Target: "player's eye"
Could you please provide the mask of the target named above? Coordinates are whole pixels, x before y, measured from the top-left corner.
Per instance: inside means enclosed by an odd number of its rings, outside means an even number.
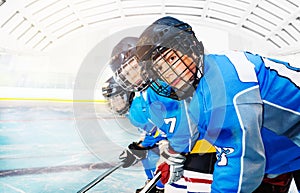
[[[168,59],[168,61],[171,65],[177,58],[177,56],[175,55],[170,56]]]
[[[162,65],[157,65],[156,68],[158,71],[162,71],[163,68]]]

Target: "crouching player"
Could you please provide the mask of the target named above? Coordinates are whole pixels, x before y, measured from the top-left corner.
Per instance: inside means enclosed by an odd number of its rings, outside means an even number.
[[[126,116],[135,126],[137,126],[146,132],[144,138],[138,142],[134,142],[129,145],[121,154],[119,158],[123,163],[123,168],[127,168],[135,164],[139,161],[141,161],[144,168],[145,173],[147,177],[147,181],[149,181],[154,177],[154,173],[156,168],[156,164],[159,159],[159,151],[155,143],[165,138],[159,134],[157,128],[153,124],[149,123],[145,117],[145,112],[143,112],[138,97],[134,97],[134,92],[129,92],[124,90],[116,83],[112,77],[111,77],[102,88],[102,93],[104,97],[108,100],[108,103],[112,111],[117,114],[122,116]],[[155,188],[151,189],[151,193],[164,193],[164,185],[159,181],[158,181]],[[136,193],[140,192],[142,188],[136,190]]]
[[[218,159],[214,168],[211,192],[249,192],[262,193],[273,192],[279,193],[288,192],[292,172],[300,168],[300,139],[299,135],[300,111],[299,101],[300,97],[298,69],[292,68],[288,63],[245,52],[229,52],[225,54],[204,54],[204,46],[197,39],[192,29],[188,24],[171,17],[165,17],[156,21],[146,29],[140,37],[137,46],[144,56],[140,58],[141,68],[151,76],[151,80],[156,82],[155,88],[157,93],[168,93],[165,96],[176,96],[178,100],[187,100],[191,98],[188,113],[193,123],[198,125],[198,129],[202,136],[217,147],[218,153]],[[160,84],[161,80],[167,84]],[[287,73],[281,74],[282,70]],[[170,95],[171,90],[174,94]]]
[[[210,145],[206,140],[199,140],[199,135],[197,127],[190,122],[187,112],[187,107],[188,101],[180,101],[161,96],[154,91],[149,85],[150,81],[145,78],[141,78],[141,72],[139,64],[139,57],[135,52],[135,46],[129,47],[128,38],[124,38],[115,48],[113,52],[112,59],[110,63],[115,79],[125,90],[134,91],[140,91],[140,103],[144,112],[147,112],[146,116],[148,121],[159,128],[161,134],[165,134],[167,141],[160,142],[160,151],[162,162],[157,169],[162,171],[162,182],[168,184],[177,189],[186,188],[188,192],[196,192],[197,189],[203,192],[210,192],[210,186],[212,182],[212,178],[213,166],[216,160],[215,148]],[[185,183],[179,184],[178,180],[182,179],[182,175],[184,175]],[[169,192],[175,192],[174,190]]]

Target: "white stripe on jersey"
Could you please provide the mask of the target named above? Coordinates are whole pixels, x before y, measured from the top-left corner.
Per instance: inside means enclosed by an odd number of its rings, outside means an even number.
[[[241,191],[241,187],[243,179],[243,175],[244,171],[243,172],[244,167],[244,163],[245,149],[245,143],[246,145],[245,138],[246,138],[245,133],[246,133],[242,118],[236,102],[238,97],[245,93],[258,88],[260,87],[257,85],[244,90],[240,92],[235,95],[233,101],[235,109],[237,114],[241,129],[242,129],[242,149],[241,162],[240,166],[241,164],[240,170],[241,168],[239,180],[238,191],[239,192]]]
[[[266,100],[263,100],[263,102],[274,107],[278,108],[279,109],[283,109],[281,110],[287,111],[294,114],[299,115],[300,115],[300,112],[295,111],[291,109],[286,108],[282,106],[272,103]]]
[[[188,106],[186,100],[182,101],[184,102],[185,113],[187,117],[187,120],[189,128],[191,138],[189,140],[189,152],[191,152],[193,147],[195,143],[195,141],[192,141],[192,139],[196,132],[195,129],[192,128],[198,128],[193,124],[191,123],[188,111],[188,107],[186,106]]]
[[[254,68],[255,68],[254,64],[249,61],[246,56],[243,52],[229,51],[225,54],[234,66],[237,72],[239,78],[241,82],[258,82],[256,74]]]
[[[299,87],[300,87],[300,72],[295,71],[288,68],[283,64],[277,63],[273,61],[269,60],[265,58],[263,60],[265,64],[265,66],[270,68],[270,69],[274,70],[281,76],[288,78],[288,79]]]

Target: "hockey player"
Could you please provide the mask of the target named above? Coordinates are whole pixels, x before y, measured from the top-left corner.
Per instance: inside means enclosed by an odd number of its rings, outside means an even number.
[[[123,168],[129,167],[135,164],[139,161],[141,161],[144,168],[145,173],[147,177],[147,181],[149,181],[154,177],[154,173],[156,168],[156,164],[159,159],[159,151],[156,145],[157,142],[165,138],[159,134],[157,128],[147,120],[147,116],[141,107],[139,97],[134,97],[134,92],[126,91],[117,84],[112,77],[107,80],[105,84],[102,88],[102,93],[104,97],[108,100],[108,103],[112,111],[118,115],[125,116],[129,119],[131,123],[144,131],[145,135],[143,139],[138,142],[134,142],[129,145],[127,149],[122,152],[119,158],[124,163]],[[151,193],[164,193],[164,185],[159,181],[156,186],[156,187],[151,190]],[[140,192],[142,188],[136,190],[136,193]]]
[[[259,185],[263,186],[269,182],[263,180],[266,173],[266,178],[273,179],[280,177],[286,173],[300,168],[300,101],[300,79],[299,69],[292,68],[288,63],[263,57],[246,52],[230,52],[221,55],[211,54],[204,54],[204,49],[202,43],[198,41],[192,29],[188,24],[171,17],[165,17],[156,21],[143,32],[137,44],[143,71],[148,73],[155,83],[154,89],[159,93],[167,93],[166,96],[173,96],[180,100],[192,97],[189,107],[189,114],[193,121],[198,127],[201,136],[216,146],[218,158],[213,175],[212,192],[253,192]],[[277,186],[264,192],[282,192],[286,192],[286,186],[289,186],[290,175],[283,179],[283,187]],[[164,81],[168,86],[162,85],[159,81]]]
[[[110,65],[115,75],[114,77],[124,89],[135,91],[141,91],[140,96],[143,101],[139,102],[145,107],[145,112],[148,112],[148,120],[159,128],[160,132],[166,135],[167,141],[165,140],[160,142],[160,151],[164,162],[159,166],[159,170],[171,171],[168,173],[164,172],[161,179],[163,183],[167,183],[175,186],[179,185],[173,183],[182,178],[182,173],[185,173],[184,177],[187,182],[187,188],[188,192],[195,192],[196,188],[203,192],[210,192],[210,185],[212,181],[213,164],[216,160],[215,152],[215,148],[205,140],[198,140],[199,134],[196,125],[191,124],[187,112],[187,101],[180,101],[159,95],[152,90],[152,88],[148,88],[149,82],[148,78],[143,78],[146,74],[141,75],[141,70],[139,64],[139,58],[135,53],[135,46],[129,48],[128,38],[125,38],[114,48]]]
[[[149,85],[141,77],[138,62],[136,57],[134,57],[135,49],[135,45],[138,39],[139,38],[133,37],[126,37],[119,42],[113,49],[110,64],[111,69],[114,73],[114,78],[116,81],[123,89],[131,91],[140,91],[141,97],[137,96],[132,103],[134,107],[130,109],[128,117],[133,125],[140,128],[148,133],[153,133],[154,124],[150,121],[149,116],[149,108],[147,104],[144,99],[145,93],[140,89],[144,89]],[[168,191],[175,192],[186,192],[186,188],[185,183],[181,181],[168,187]],[[164,186],[160,185],[157,189],[160,189]]]

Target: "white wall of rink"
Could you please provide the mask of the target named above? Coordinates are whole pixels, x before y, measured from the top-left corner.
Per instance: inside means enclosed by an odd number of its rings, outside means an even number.
[[[74,90],[72,89],[57,89],[51,88],[53,89],[47,88],[33,88],[11,87],[0,87],[0,89],[1,95],[0,100],[45,100],[73,100],[74,96],[73,98]],[[89,101],[100,100],[104,100],[103,95],[102,97],[101,89],[95,89],[94,92],[94,98],[88,98],[83,96],[85,95],[81,95],[84,97],[78,98],[76,96],[76,100],[85,100]],[[83,90],[79,92],[85,92],[87,91]]]

